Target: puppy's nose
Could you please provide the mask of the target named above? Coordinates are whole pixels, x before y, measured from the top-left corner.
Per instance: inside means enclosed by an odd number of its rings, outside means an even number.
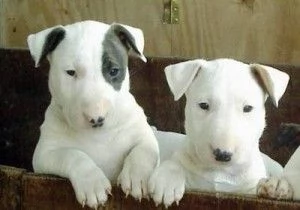
[[[97,127],[101,127],[104,123],[104,119],[106,118],[99,116],[101,117],[99,117],[96,119],[92,118],[90,121],[90,122],[94,128]]]
[[[214,150],[213,149],[213,153],[215,156],[215,160],[223,162],[229,162],[231,160],[232,154],[231,152],[223,151],[222,152],[219,148]]]

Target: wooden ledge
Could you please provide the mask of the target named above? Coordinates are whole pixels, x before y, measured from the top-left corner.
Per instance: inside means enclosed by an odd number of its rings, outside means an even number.
[[[70,182],[66,179],[54,176],[46,175],[41,175],[29,172],[24,169],[17,168],[0,165],[0,209],[14,209],[33,210],[37,209],[50,210],[76,210],[89,209],[88,207],[82,208],[77,201]],[[178,206],[173,205],[168,209],[176,209],[185,210],[189,209],[222,210],[245,209],[258,210],[272,210],[276,209],[293,210],[300,209],[300,202],[282,201],[278,201],[260,198],[253,196],[243,196],[235,194],[221,193],[213,193],[193,191],[188,191],[183,198]],[[113,196],[110,196],[108,201],[105,206],[98,209],[107,209],[130,210],[141,209],[145,210],[150,209],[165,209],[160,204],[157,208],[152,200],[143,199],[142,202],[137,201],[131,197],[126,198],[122,191],[117,187],[113,187]]]

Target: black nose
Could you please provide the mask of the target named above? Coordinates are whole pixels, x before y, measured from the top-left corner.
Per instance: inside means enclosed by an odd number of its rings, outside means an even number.
[[[213,153],[215,156],[215,160],[223,162],[227,162],[231,160],[232,154],[231,152],[223,151],[222,151],[218,148],[219,149],[215,149],[213,152]]]
[[[92,125],[92,127],[96,128],[97,127],[101,127],[104,123],[104,119],[106,118],[102,117],[98,117],[98,119],[97,120],[93,119],[90,120],[90,122]]]

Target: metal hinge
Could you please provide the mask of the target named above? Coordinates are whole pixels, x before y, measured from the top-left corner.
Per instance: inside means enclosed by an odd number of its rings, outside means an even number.
[[[164,3],[163,24],[178,24],[179,22],[179,7],[178,0],[166,0]]]

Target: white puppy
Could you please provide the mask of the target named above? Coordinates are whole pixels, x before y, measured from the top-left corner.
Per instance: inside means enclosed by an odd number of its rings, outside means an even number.
[[[279,100],[285,91],[289,78],[287,74],[268,66],[253,64],[249,65],[231,59],[221,59],[209,61],[199,59],[180,63],[166,67],[165,72],[169,86],[177,101],[184,94],[186,95],[185,120],[186,140],[179,140],[185,137],[169,133],[156,132],[160,147],[161,157],[170,157],[171,147],[175,147],[175,153],[155,170],[149,181],[149,190],[156,204],[163,203],[167,207],[175,201],[177,202],[182,198],[185,188],[209,191],[218,191],[255,194],[256,185],[261,178],[267,177],[268,173],[279,174],[283,168],[277,163],[259,151],[259,141],[265,126],[265,110],[264,103],[269,95],[276,106]]]
[[[49,82],[49,87],[52,98],[45,115],[45,120],[41,127],[41,135],[33,156],[33,167],[35,172],[53,174],[69,178],[75,191],[77,199],[84,207],[85,203],[90,207],[97,208],[99,204],[104,204],[111,189],[111,183],[119,183],[125,193],[139,199],[147,195],[147,187],[148,179],[157,163],[159,158],[158,145],[152,130],[148,124],[142,108],[136,102],[129,90],[128,53],[131,52],[146,62],[143,52],[144,42],[143,32],[139,29],[119,24],[109,25],[94,21],[85,21],[65,26],[57,26],[28,36],[28,43],[31,54],[37,67],[43,58],[47,57],[50,63]]]
[[[300,200],[300,149],[299,147],[294,153],[285,166],[283,170],[283,173],[279,175],[261,179],[257,187],[257,194],[263,197],[281,200]]]

